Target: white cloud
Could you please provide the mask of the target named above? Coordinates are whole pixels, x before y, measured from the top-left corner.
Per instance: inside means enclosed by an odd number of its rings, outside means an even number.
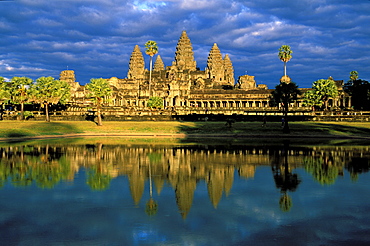
[[[13,71],[14,69],[15,68],[9,65],[9,64],[4,61],[0,61],[0,69],[4,71],[4,70],[7,71]]]

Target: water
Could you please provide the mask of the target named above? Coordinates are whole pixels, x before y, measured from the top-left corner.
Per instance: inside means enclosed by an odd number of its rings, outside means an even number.
[[[98,141],[87,144],[35,143],[1,144],[0,149],[0,237],[1,245],[370,245],[370,199],[369,146],[306,146],[283,143],[271,145],[192,145],[172,144],[168,145],[152,144],[105,144]]]

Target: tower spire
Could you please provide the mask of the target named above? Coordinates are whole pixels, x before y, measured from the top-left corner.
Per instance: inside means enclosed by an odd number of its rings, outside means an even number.
[[[175,60],[173,65],[177,66],[178,69],[182,70],[186,70],[195,71],[196,69],[196,62],[194,59],[194,55],[192,45],[190,40],[188,36],[187,35],[186,31],[183,31],[177,45],[175,55]]]
[[[131,55],[129,64],[129,68],[127,76],[128,79],[140,79],[144,78],[144,74],[145,64],[143,55],[138,45],[136,45]]]
[[[221,84],[224,80],[224,63],[221,52],[216,43],[214,43],[214,44],[210,51],[207,62],[206,72],[208,76],[208,78],[213,79],[216,86]]]

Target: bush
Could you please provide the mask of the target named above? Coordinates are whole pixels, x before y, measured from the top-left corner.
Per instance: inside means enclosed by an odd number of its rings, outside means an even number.
[[[150,108],[156,108],[161,109],[163,106],[163,99],[159,97],[152,97],[150,98],[149,99],[147,105]]]
[[[24,118],[27,120],[31,118],[34,118],[34,116],[33,112],[27,111],[25,111],[24,114]]]

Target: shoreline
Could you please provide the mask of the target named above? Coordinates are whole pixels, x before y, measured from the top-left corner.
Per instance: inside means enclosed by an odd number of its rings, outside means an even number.
[[[164,138],[187,139],[198,139],[205,138],[210,139],[214,138],[233,139],[300,139],[307,139],[344,140],[370,140],[370,135],[369,137],[361,136],[351,136],[329,135],[320,135],[298,134],[232,134],[191,134],[179,133],[175,134],[169,133],[146,133],[141,133],[75,133],[71,134],[51,135],[27,136],[0,138],[0,142],[19,142],[31,140],[55,139],[62,138],[67,138],[71,139],[76,138],[111,137],[125,138]]]
[[[179,122],[175,121],[153,122],[116,122],[108,121],[103,123],[103,126],[97,126],[89,122],[62,121],[46,122],[6,121],[0,122],[0,142],[13,141],[11,142],[32,140],[49,139],[100,137],[105,138],[116,137],[132,139],[135,138],[169,139],[169,138],[182,140],[193,139],[228,139],[259,139],[263,140],[274,139],[292,139],[305,141],[305,139],[346,140],[370,140],[370,122],[336,122],[290,122],[290,133],[283,133],[279,122],[272,122],[262,127],[260,122],[236,122],[231,127],[225,126],[225,122]]]

